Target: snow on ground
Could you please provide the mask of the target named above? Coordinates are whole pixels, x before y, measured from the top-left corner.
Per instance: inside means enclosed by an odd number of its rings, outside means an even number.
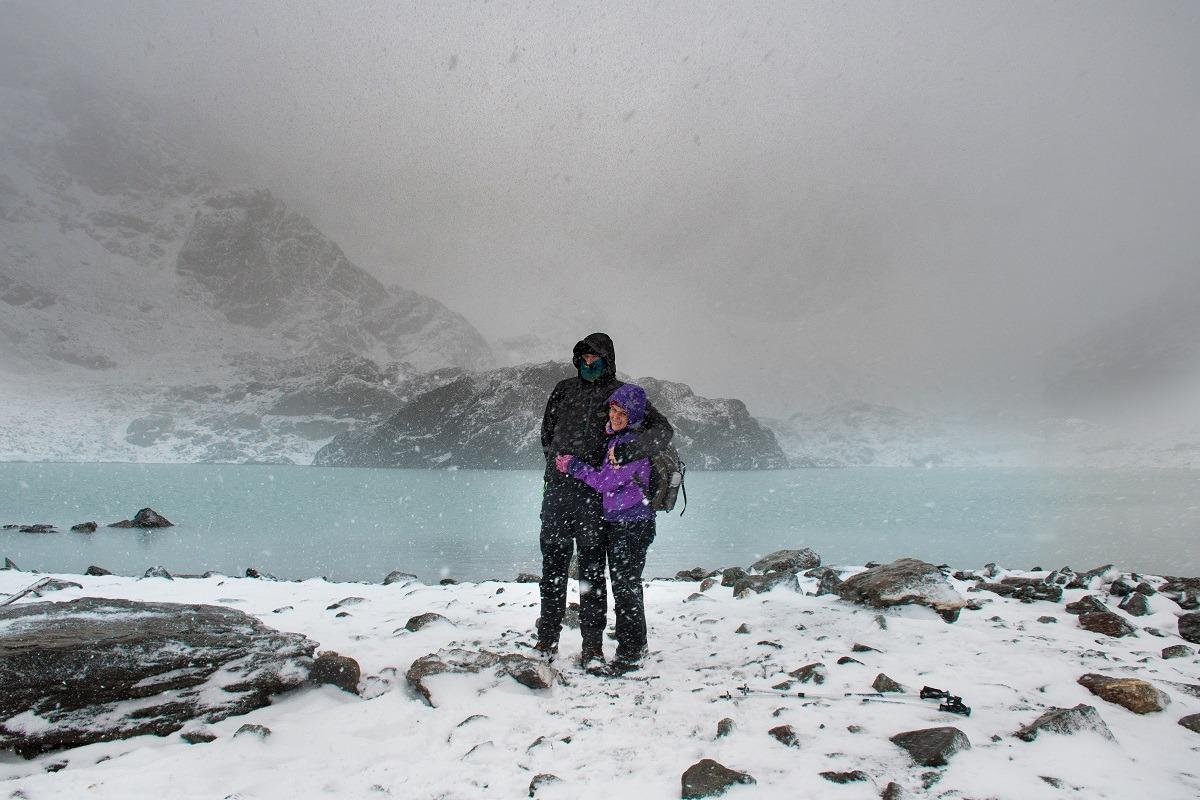
[[[877,798],[889,780],[902,784],[908,798],[1194,798],[1200,795],[1200,737],[1176,723],[1200,710],[1200,700],[1163,682],[1200,683],[1200,659],[1160,659],[1161,648],[1178,643],[1175,603],[1152,596],[1153,615],[1137,620],[1166,634],[1112,639],[1083,631],[1059,603],[1024,603],[980,592],[986,606],[948,625],[928,609],[909,606],[878,612],[841,601],[781,590],[739,599],[718,584],[695,597],[697,583],[653,581],[645,589],[653,655],[637,678],[607,679],[584,674],[577,665],[578,631],[563,632],[562,684],[540,693],[493,674],[436,676],[428,681],[437,707],[427,706],[403,680],[413,659],[452,645],[526,654],[537,609],[537,585],[493,582],[452,586],[339,584],[317,579],[296,583],[220,577],[175,580],[69,576],[85,588],[55,592],[53,601],[89,596],[228,605],[242,610],[281,630],[299,632],[361,663],[363,698],[326,686],[277,697],[272,706],[209,726],[218,740],[190,746],[177,734],[93,745],[25,761],[6,753],[0,761],[0,796],[26,798],[227,798],[277,800],[300,798],[469,798],[526,796],[533,776],[550,772],[563,780],[537,791],[541,798],[679,798],[682,771],[703,757],[755,776],[757,785],[731,788],[726,797]],[[1087,672],[1151,679],[1174,700],[1164,712],[1140,716],[1091,695],[1076,679]],[[941,770],[916,766],[888,737],[903,731],[946,725],[960,727],[974,745]],[[1050,706],[1068,707],[1093,704],[1116,736],[1043,734],[1030,744],[1010,735]],[[790,671],[815,661],[829,668],[825,685],[797,684],[810,698],[786,697],[769,689]],[[950,690],[974,709],[970,718],[944,713],[915,695],[924,684]],[[900,682],[910,693],[863,700],[846,692],[868,692],[879,671]],[[450,619],[412,634],[403,628],[409,617],[432,610]],[[0,593],[14,593],[37,578],[29,573],[0,571]],[[837,786],[818,772],[863,770],[871,781]],[[799,746],[786,748],[766,732],[781,723],[794,726]],[[266,725],[270,737],[232,736],[245,722]],[[727,717],[737,724],[731,736],[715,739],[717,722]],[[349,596],[365,600],[333,611],[326,607]],[[801,577],[801,588],[813,593],[815,581]],[[852,653],[856,642],[879,650]],[[836,664],[849,654],[863,663]],[[1085,594],[1072,589],[1064,603]]]

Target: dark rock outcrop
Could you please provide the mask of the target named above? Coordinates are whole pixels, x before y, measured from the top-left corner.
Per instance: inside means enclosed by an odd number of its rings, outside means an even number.
[[[361,675],[361,670],[357,661],[351,657],[340,655],[336,652],[326,651],[319,654],[312,662],[309,672],[309,679],[313,682],[320,685],[332,685],[352,694],[359,694],[358,685]]]
[[[85,571],[84,575],[93,576],[101,576],[112,575],[112,572],[102,567],[94,565],[90,565]]]
[[[391,585],[397,583],[405,584],[418,581],[417,576],[399,570],[395,570],[386,575],[383,581],[383,585]]]
[[[84,598],[66,603],[36,603],[0,609],[0,627],[0,735],[0,748],[10,748],[27,757],[48,751],[150,733],[166,736],[197,717],[213,722],[267,705],[271,695],[303,684],[316,643],[298,634],[280,633],[234,608]],[[28,711],[45,721],[31,727],[14,719]]]
[[[730,769],[711,759],[703,759],[688,768],[681,777],[681,799],[686,800],[697,800],[721,795],[730,787],[741,784],[756,784],[755,779],[749,774]]]
[[[50,524],[32,524],[19,527],[19,532],[24,533],[56,533],[58,532],[54,525]]]
[[[1186,716],[1180,719],[1177,723],[1180,725],[1195,733],[1200,733],[1200,713]]]
[[[768,730],[768,734],[787,747],[798,747],[799,743],[793,726],[785,724],[773,728]]]
[[[98,527],[97,523],[93,521],[89,521],[73,525],[70,530],[73,532],[88,533],[92,533],[96,531]]]
[[[716,738],[723,738],[732,734],[736,726],[734,721],[730,718],[724,718],[718,722],[717,729]]]
[[[113,528],[143,528],[147,529],[169,527],[174,526],[171,522],[151,508],[144,508],[139,510],[132,520],[124,520],[114,523],[109,524],[108,527]]]
[[[1181,638],[1192,643],[1200,644],[1200,612],[1193,612],[1181,615],[1178,620],[1178,632]]]
[[[1136,630],[1119,615],[1111,612],[1092,612],[1079,615],[1079,626],[1089,631],[1119,638],[1135,634]]]
[[[1170,702],[1170,698],[1147,681],[1133,678],[1115,678],[1092,673],[1080,677],[1077,682],[1102,699],[1120,705],[1136,714],[1144,714],[1163,710]]]
[[[876,691],[882,693],[903,693],[904,687],[883,673],[879,673],[876,677],[872,684],[872,688]]]
[[[540,773],[533,778],[530,783],[528,789],[528,797],[532,798],[536,797],[538,790],[547,786],[554,784],[561,783],[561,778],[551,773]]]
[[[1115,738],[1094,707],[1084,704],[1079,704],[1073,708],[1050,708],[1031,723],[1022,727],[1014,735],[1018,738],[1028,742],[1034,741],[1041,732],[1063,734],[1072,734],[1083,731],[1093,731],[1110,740]]]
[[[769,554],[751,565],[750,569],[759,573],[778,572],[791,572],[795,573],[820,566],[821,562],[820,556],[808,547],[797,550],[782,550]]]
[[[866,782],[870,780],[869,776],[864,772],[860,770],[855,770],[851,771],[823,771],[818,774],[826,780],[838,784],[846,784],[856,782]]]
[[[463,374],[453,380],[415,395],[384,423],[340,434],[316,454],[314,464],[333,466],[535,469],[545,468],[544,454],[536,437],[528,434],[539,429],[548,395],[558,381],[573,374],[568,363],[545,363]],[[652,402],[671,422],[676,432],[674,443],[690,470],[786,468],[787,460],[771,432],[754,420],[740,401],[700,398],[684,385],[640,377]]]
[[[1185,645],[1174,645],[1164,648],[1161,652],[1162,659],[1181,658],[1189,657],[1195,654],[1195,650]]]
[[[890,741],[908,752],[917,764],[930,767],[937,767],[946,765],[951,757],[962,750],[971,749],[971,744],[966,734],[956,728],[948,726],[903,732],[890,737]]]
[[[1091,595],[1084,595],[1079,600],[1065,604],[1065,609],[1067,613],[1078,615],[1089,613],[1109,612],[1109,608],[1101,601]]]
[[[1152,609],[1146,595],[1139,592],[1133,591],[1123,597],[1118,607],[1130,615],[1135,617],[1146,616],[1152,613]]]
[[[913,603],[931,607],[950,623],[956,620],[961,609],[966,605],[966,601],[954,590],[938,567],[916,559],[907,558],[865,570],[846,579],[837,589],[837,593],[842,599],[875,607],[885,607]]]
[[[417,632],[432,624],[439,623],[453,624],[444,616],[435,612],[426,612],[412,617],[405,623],[405,629],[411,632]]]

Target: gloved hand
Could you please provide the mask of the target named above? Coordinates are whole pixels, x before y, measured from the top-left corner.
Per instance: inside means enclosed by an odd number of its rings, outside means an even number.
[[[622,466],[633,460],[633,442],[623,442],[614,446],[609,450],[611,463],[615,466]]]
[[[555,459],[555,468],[561,473],[566,474],[573,456],[568,454],[558,454]]]

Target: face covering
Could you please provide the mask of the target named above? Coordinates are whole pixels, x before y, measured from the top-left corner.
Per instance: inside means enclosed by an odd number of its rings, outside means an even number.
[[[605,366],[604,358],[598,358],[593,361],[591,365],[581,362],[580,367],[580,375],[585,381],[594,382],[604,374]]]

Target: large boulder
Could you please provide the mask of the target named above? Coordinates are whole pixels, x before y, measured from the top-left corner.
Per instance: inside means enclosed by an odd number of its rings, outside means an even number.
[[[151,733],[166,736],[198,717],[212,723],[269,704],[271,695],[302,685],[308,677],[311,658],[317,644],[301,635],[276,631],[240,611],[226,607],[84,598],[65,603],[36,603],[0,609],[0,749],[11,749],[28,758],[42,752]]]
[[[728,768],[718,762],[705,758],[690,767],[681,776],[681,799],[692,800],[718,796],[725,793],[728,788],[740,784],[756,784],[755,779],[748,774]]]
[[[1178,630],[1180,637],[1192,643],[1200,643],[1200,612],[1193,612],[1181,615],[1178,620]]]
[[[150,508],[141,508],[132,520],[124,520],[109,524],[109,528],[137,528],[148,529],[168,527],[174,526],[171,522],[157,512]]]
[[[954,727],[949,726],[903,732],[890,737],[890,741],[908,752],[917,764],[924,766],[937,767],[946,765],[951,757],[960,751],[970,749],[972,745],[965,733]]]
[[[1118,638],[1136,634],[1136,629],[1132,626],[1121,616],[1112,612],[1092,612],[1079,615],[1079,627],[1094,633],[1098,633]]]
[[[763,557],[751,565],[750,569],[762,573],[782,571],[786,571],[795,573],[820,566],[821,562],[821,557],[808,547],[797,550],[780,550]]]
[[[1115,737],[1094,707],[1084,704],[1079,704],[1073,708],[1068,709],[1052,707],[1031,723],[1022,727],[1013,735],[1027,742],[1033,742],[1041,732],[1072,735],[1082,731],[1092,731],[1112,741]]]
[[[1145,680],[1130,678],[1116,678],[1090,673],[1080,677],[1077,682],[1102,699],[1120,705],[1133,712],[1139,714],[1161,711],[1170,703],[1169,697]]]
[[[966,601],[950,584],[938,567],[916,559],[907,558],[865,570],[846,579],[836,590],[842,599],[875,607],[887,607],[905,604],[925,605],[933,609],[949,622],[956,620]]]

